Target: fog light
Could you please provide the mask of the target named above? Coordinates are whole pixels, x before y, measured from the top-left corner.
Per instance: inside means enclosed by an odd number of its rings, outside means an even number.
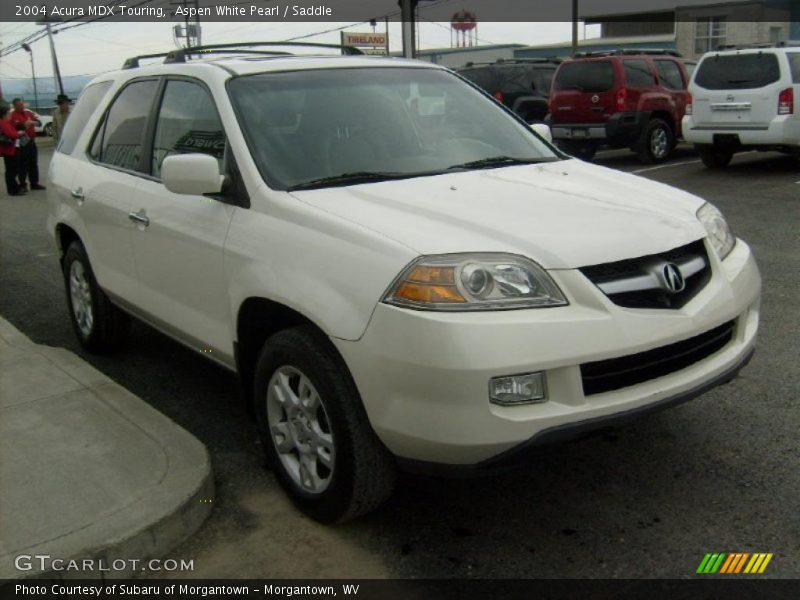
[[[546,402],[545,378],[544,371],[535,373],[504,377],[492,378],[489,383],[490,402],[502,405],[511,405],[542,402]]]

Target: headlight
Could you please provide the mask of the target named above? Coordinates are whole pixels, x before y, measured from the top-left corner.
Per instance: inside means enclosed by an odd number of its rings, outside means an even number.
[[[547,273],[533,261],[520,256],[506,254],[472,253],[429,256],[418,258],[399,276],[384,298],[385,303],[418,309],[459,311],[494,310],[559,306],[568,304],[566,298]]]
[[[714,206],[709,203],[705,203],[696,213],[697,217],[706,229],[709,241],[722,261],[732,250],[736,242],[736,239],[725,219],[721,212]]]

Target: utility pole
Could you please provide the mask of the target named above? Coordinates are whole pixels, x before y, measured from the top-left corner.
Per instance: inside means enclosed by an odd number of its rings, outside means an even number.
[[[199,0],[193,0],[194,7],[197,11],[194,19],[190,19],[187,9],[184,11],[184,25],[175,25],[173,28],[173,36],[175,43],[178,48],[191,48],[201,45],[201,37],[199,19]],[[186,9],[190,0],[171,0],[170,4],[173,6],[181,6]],[[185,46],[182,46],[180,39],[185,39]]]
[[[35,70],[34,59],[32,49],[27,43],[23,43],[22,47],[25,51],[29,53],[31,65],[32,78],[33,82],[34,101],[37,111],[40,107],[39,106],[37,84]]]
[[[572,0],[572,55],[574,56],[578,51],[578,10],[579,0]]]
[[[416,58],[415,21],[415,16],[418,0],[399,0],[399,4],[401,9],[403,57],[407,58]]]
[[[195,0],[195,4],[196,14],[195,18],[196,34],[195,32],[197,46],[202,46],[201,33],[200,19],[199,0]]]
[[[64,94],[64,89],[56,52],[50,21],[38,21],[37,24],[45,26],[49,42],[52,62],[55,87],[59,94]]]

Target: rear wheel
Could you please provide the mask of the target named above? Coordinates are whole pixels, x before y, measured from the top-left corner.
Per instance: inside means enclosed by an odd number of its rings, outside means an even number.
[[[110,301],[97,283],[83,245],[77,241],[73,241],[68,248],[63,258],[63,271],[70,317],[73,328],[80,343],[86,350],[96,353],[105,353],[119,348],[127,338],[130,326],[130,318]]]
[[[597,150],[597,145],[592,142],[582,142],[570,140],[559,140],[557,143],[558,147],[566,153],[581,160],[590,161],[594,158]]]
[[[733,150],[728,149],[712,145],[696,145],[695,147],[698,152],[703,163],[707,167],[717,169],[727,167],[730,163],[734,154]]]
[[[639,141],[634,149],[638,156],[641,162],[648,164],[655,164],[660,163],[668,159],[672,152],[675,146],[675,137],[671,127],[665,120],[658,118],[654,118],[649,121],[643,131]]]
[[[254,400],[260,435],[267,458],[282,486],[298,507],[314,519],[327,523],[345,521],[369,512],[386,500],[393,490],[396,474],[394,460],[372,430],[355,385],[343,361],[326,337],[310,325],[283,330],[269,338],[263,348],[255,372]]]

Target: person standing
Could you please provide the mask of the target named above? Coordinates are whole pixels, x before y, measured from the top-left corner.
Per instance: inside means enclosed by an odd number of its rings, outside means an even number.
[[[20,176],[20,183],[25,190],[26,184],[26,179],[30,182],[30,190],[45,190],[45,186],[39,184],[38,151],[35,139],[36,137],[35,126],[40,123],[37,115],[26,108],[22,98],[15,98],[12,102],[14,109],[11,113],[11,119],[18,131],[22,132],[19,144]]]
[[[19,157],[17,153],[17,147],[20,135],[11,120],[9,106],[2,105],[0,108],[0,153],[3,157],[5,169],[5,180],[8,194],[12,196],[22,195],[25,193],[21,188],[19,181]]]
[[[63,130],[70,113],[70,100],[68,96],[64,94],[59,94],[56,101],[57,108],[53,115],[53,132],[55,145],[57,145],[62,136]]]

